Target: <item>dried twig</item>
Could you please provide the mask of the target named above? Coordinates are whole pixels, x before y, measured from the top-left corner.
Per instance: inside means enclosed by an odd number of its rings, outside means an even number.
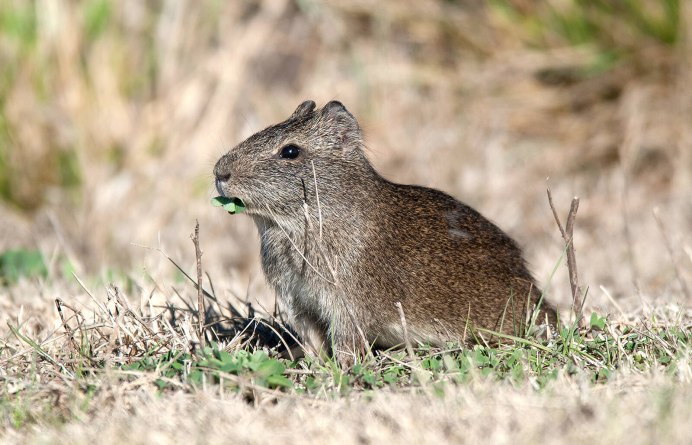
[[[195,247],[197,278],[196,288],[197,290],[199,332],[198,332],[201,350],[203,350],[205,346],[205,337],[206,313],[204,299],[204,294],[202,288],[202,267],[201,258],[202,254],[199,243],[199,222],[196,221],[195,231],[191,238]]]
[[[311,160],[312,169],[313,173],[313,177],[315,186],[315,190],[317,206],[318,210],[319,230],[319,236],[320,242],[322,239],[322,215],[318,189],[315,169],[314,162]]]
[[[405,345],[408,354],[411,359],[415,360],[416,356],[413,349],[410,339],[409,335],[405,316],[401,302],[396,302],[395,304],[399,312],[401,322],[402,326]]]
[[[336,269],[332,265],[323,247],[322,239],[320,234],[320,237],[315,243],[320,257],[324,260],[331,275],[334,280],[329,282],[335,285],[335,287],[339,285],[337,273]],[[309,207],[306,201],[303,201],[303,208],[307,226],[310,233],[314,233],[311,217],[309,211]],[[321,231],[321,221],[320,223],[320,233]]]
[[[318,250],[320,257],[324,260],[336,286],[339,285],[336,267],[335,268],[332,264],[323,246],[323,224],[321,206],[319,196],[318,187],[314,163],[312,163],[313,176],[315,188],[315,193],[318,212],[319,237],[315,244]],[[310,233],[314,233],[314,230],[307,201],[307,197],[303,201],[303,207],[305,219]],[[335,264],[336,262],[336,256],[335,258]]]
[[[67,323],[62,310],[62,306],[63,302],[59,297],[54,300],[60,318],[64,329],[66,333],[70,346],[74,352],[77,352],[79,349],[75,341],[73,332]]]
[[[582,325],[582,305],[583,307],[581,287],[579,285],[575,251],[573,243],[573,232],[575,220],[579,204],[579,198],[575,196],[572,200],[566,224],[563,229],[563,227],[553,203],[551,191],[547,187],[547,193],[550,206],[555,220],[565,243],[567,258],[567,263],[573,300],[572,305],[572,310],[580,326]]]

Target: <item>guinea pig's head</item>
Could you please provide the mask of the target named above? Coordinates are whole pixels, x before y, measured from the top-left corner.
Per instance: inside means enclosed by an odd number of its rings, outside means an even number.
[[[219,193],[227,197],[240,198],[245,204],[247,214],[272,219],[301,217],[304,213],[303,202],[313,206],[318,195],[322,205],[342,199],[348,192],[348,187],[344,187],[344,181],[349,182],[360,176],[357,171],[370,168],[363,153],[361,129],[357,121],[339,101],[331,101],[318,110],[314,101],[308,100],[299,105],[287,120],[258,132],[239,144],[219,159],[214,168],[215,184]]]

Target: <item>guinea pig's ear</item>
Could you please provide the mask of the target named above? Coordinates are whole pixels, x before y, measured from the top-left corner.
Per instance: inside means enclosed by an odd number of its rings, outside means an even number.
[[[314,110],[316,106],[315,102],[311,100],[307,100],[300,104],[293,113],[290,118],[293,119],[305,117],[311,114]]]
[[[340,101],[331,101],[322,108],[321,112],[322,120],[327,123],[338,137],[338,142],[340,147],[345,148],[351,143],[360,141],[362,137],[360,126],[355,118],[345,107]]]

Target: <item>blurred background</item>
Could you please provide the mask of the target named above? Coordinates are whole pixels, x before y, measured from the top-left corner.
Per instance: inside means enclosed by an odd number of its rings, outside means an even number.
[[[219,293],[269,299],[258,264],[259,241],[252,221],[244,215],[232,216],[212,207],[214,162],[226,151],[251,134],[286,118],[302,100],[341,100],[364,126],[370,159],[388,179],[440,188],[473,206],[515,237],[523,246],[538,280],[550,290],[551,298],[565,308],[570,300],[565,266],[550,279],[564,248],[544,192],[549,186],[564,223],[572,196],[581,196],[574,238],[582,283],[590,288],[587,305],[610,307],[612,299],[630,308],[649,298],[690,303],[686,287],[692,286],[692,2],[677,0],[445,0],[405,0],[386,2],[359,0],[118,1],[92,0],[0,0],[0,254],[5,283],[18,278],[7,272],[19,261],[38,261],[37,274],[51,278],[70,278],[71,274],[138,279],[143,272],[175,277],[175,270],[156,249],[162,249],[184,267],[193,271],[194,249],[189,237],[199,219],[204,263]]]

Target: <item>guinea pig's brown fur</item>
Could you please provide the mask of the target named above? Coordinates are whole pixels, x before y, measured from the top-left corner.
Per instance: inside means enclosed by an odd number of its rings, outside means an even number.
[[[360,124],[340,102],[333,101],[316,110],[314,101],[306,101],[285,121],[258,132],[221,157],[214,169],[219,194],[242,199],[260,234],[262,267],[276,294],[287,321],[303,338],[316,337],[326,350],[330,349],[342,365],[349,365],[368,343],[388,347],[404,343],[401,312],[396,304],[400,302],[411,341],[438,344],[448,341],[466,342],[489,331],[522,336],[530,324],[556,324],[556,310],[545,301],[525,263],[520,248],[509,236],[471,207],[436,189],[390,182],[377,173],[365,155]]]

